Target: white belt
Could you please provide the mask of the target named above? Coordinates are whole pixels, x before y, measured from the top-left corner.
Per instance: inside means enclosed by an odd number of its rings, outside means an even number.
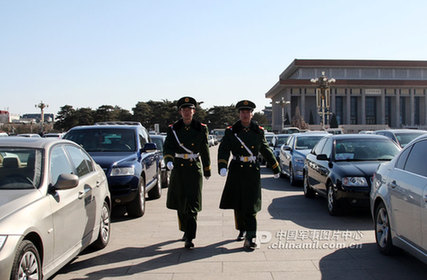
[[[256,156],[233,156],[233,160],[238,160],[242,162],[256,162],[257,158]]]
[[[177,158],[188,159],[192,161],[198,158],[199,157],[199,153],[193,154],[195,153],[188,154],[190,153],[186,153],[182,154],[176,153],[175,156]]]

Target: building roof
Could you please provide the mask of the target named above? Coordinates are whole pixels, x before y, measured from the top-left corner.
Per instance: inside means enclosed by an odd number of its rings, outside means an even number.
[[[310,78],[320,77],[321,71],[326,72],[326,76],[330,75],[337,79],[333,86],[338,86],[370,87],[374,86],[389,87],[427,87],[427,61],[391,60],[343,60],[311,59],[296,59],[279,75],[279,81],[265,94],[266,98],[272,98],[278,93],[286,87],[315,87],[316,85],[310,82]],[[360,73],[360,71],[367,71],[374,74],[376,70],[380,70],[387,74],[392,75],[393,71],[400,72],[392,76],[382,77],[378,75],[369,76],[369,74]],[[415,74],[407,72],[413,71]]]

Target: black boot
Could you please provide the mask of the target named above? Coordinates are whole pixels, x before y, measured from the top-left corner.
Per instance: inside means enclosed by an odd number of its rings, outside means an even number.
[[[241,241],[245,239],[244,238],[246,234],[247,233],[243,230],[240,230],[239,233],[238,237],[236,239],[237,241]]]
[[[244,244],[244,248],[247,250],[248,250],[252,251],[256,249],[257,245],[253,240],[253,238],[245,238]]]
[[[194,244],[191,239],[186,239],[185,242],[185,248],[188,249],[192,249],[194,246]]]

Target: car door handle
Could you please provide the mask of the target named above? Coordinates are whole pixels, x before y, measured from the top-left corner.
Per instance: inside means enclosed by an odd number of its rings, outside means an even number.
[[[394,189],[395,188],[397,187],[396,181],[394,181],[390,183],[390,187]]]
[[[81,199],[85,197],[87,193],[92,189],[88,188],[84,188],[84,191],[79,191],[79,193],[78,198]]]

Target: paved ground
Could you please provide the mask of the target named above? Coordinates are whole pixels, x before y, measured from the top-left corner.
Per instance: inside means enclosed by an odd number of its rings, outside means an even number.
[[[216,164],[217,146],[211,148],[211,156],[213,160],[213,175],[209,180],[204,182],[203,199],[203,210],[199,215],[198,230],[194,250],[187,250],[183,248],[184,243],[179,240],[183,234],[177,230],[176,212],[165,207],[167,189],[164,189],[163,195],[160,199],[147,202],[146,214],[140,219],[131,219],[123,216],[113,219],[111,240],[106,249],[99,251],[85,251],[51,279],[57,280],[70,279],[148,279],[152,280],[227,279],[358,279],[426,279],[427,266],[404,252],[392,257],[383,256],[377,251],[371,218],[368,212],[354,213],[340,217],[332,217],[328,215],[325,200],[320,198],[310,199],[304,198],[301,187],[291,187],[286,179],[274,180],[270,170],[263,170],[262,180],[263,190],[263,209],[258,215],[258,234],[260,247],[251,253],[243,250],[243,242],[234,241],[238,233],[234,228],[233,214],[231,210],[220,210],[218,206],[225,179],[217,175]]]

